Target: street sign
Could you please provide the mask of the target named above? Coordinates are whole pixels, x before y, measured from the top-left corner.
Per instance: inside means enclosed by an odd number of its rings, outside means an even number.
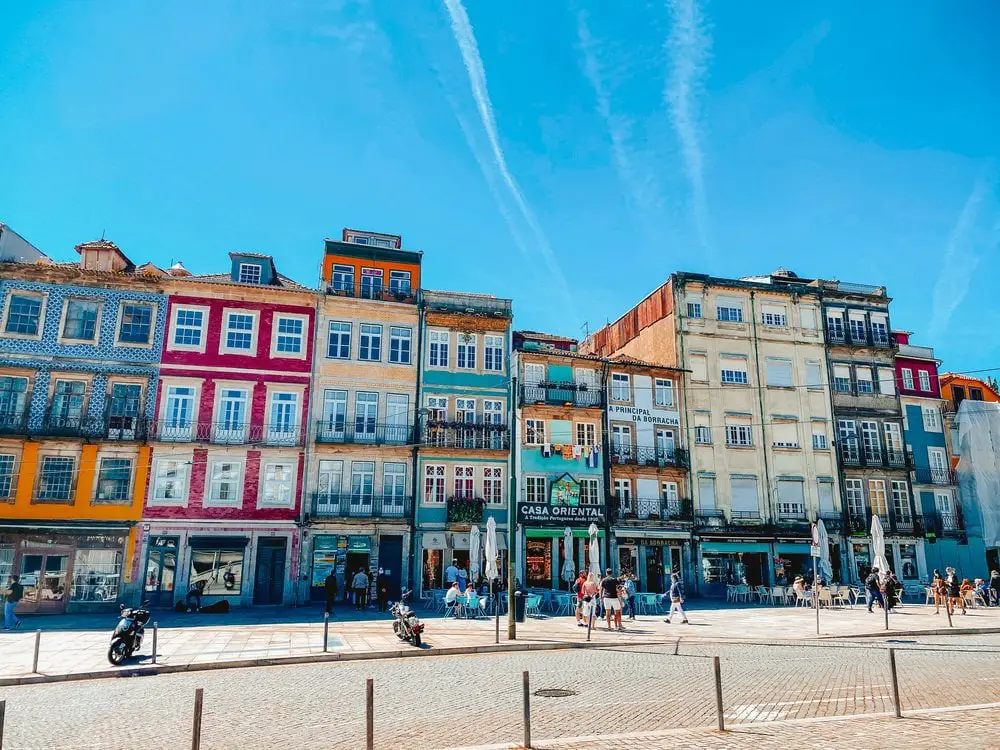
[[[820,546],[814,543],[811,547],[811,556],[817,558],[821,557]]]

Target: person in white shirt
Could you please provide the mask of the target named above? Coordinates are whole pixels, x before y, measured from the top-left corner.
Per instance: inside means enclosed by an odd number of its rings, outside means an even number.
[[[454,605],[455,611],[455,616],[458,616],[459,601],[458,600],[461,593],[457,581],[447,590],[444,600],[446,607]]]

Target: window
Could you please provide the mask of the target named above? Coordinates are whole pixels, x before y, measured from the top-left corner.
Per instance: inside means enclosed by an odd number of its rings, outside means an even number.
[[[352,296],[354,292],[354,276],[355,270],[353,266],[339,265],[334,265],[332,275],[332,285],[333,291]]]
[[[599,503],[598,494],[599,484],[597,479],[587,478],[580,478],[580,501],[581,505],[593,505]]]
[[[914,382],[913,373],[911,368],[901,368],[903,388],[907,390],[914,390]]]
[[[356,392],[354,436],[357,441],[374,442],[376,438],[378,415],[378,392],[362,392]]]
[[[456,360],[456,365],[458,369],[475,369],[476,365],[476,337],[472,334],[459,334],[459,340],[457,345]]]
[[[545,421],[541,419],[525,419],[525,443],[529,445],[540,445],[545,443]]]
[[[304,323],[302,318],[294,318],[278,317],[277,322],[277,337],[275,351],[280,354],[301,354],[303,350],[303,335]]]
[[[153,501],[164,504],[183,504],[186,498],[186,489],[187,473],[190,462],[183,462],[175,460],[158,459],[155,466],[154,474]]]
[[[542,476],[527,476],[525,479],[525,502],[534,503],[545,503],[547,499],[546,496],[546,478]]]
[[[234,547],[222,549],[215,548],[207,549],[192,548],[189,578],[191,582],[205,582],[202,596],[239,596],[242,585],[242,575],[245,569],[244,548]]]
[[[738,299],[720,297],[717,301],[717,318],[720,321],[735,322],[743,322],[742,300]]]
[[[611,426],[612,434],[612,451],[617,461],[621,462],[631,460],[633,447],[632,442],[632,429],[630,425],[623,425],[615,424]]]
[[[883,314],[873,314],[870,321],[873,342],[876,344],[882,344],[884,345],[889,343],[889,336],[887,320]]]
[[[828,450],[828,437],[825,431],[818,431],[821,429],[814,426],[812,436],[812,445],[814,450]]]
[[[862,438],[866,461],[869,463],[881,463],[881,451],[880,436],[877,422],[863,421],[861,425]]]
[[[102,458],[99,469],[95,502],[116,504],[121,503],[127,504],[130,500],[130,488],[132,463],[131,459]]]
[[[503,470],[499,467],[490,467],[486,466],[483,471],[483,497],[487,505],[502,505],[504,501],[503,494],[503,482],[502,478]]]
[[[355,508],[372,506],[374,498],[374,469],[375,465],[373,461],[353,461],[352,465],[351,488],[351,506]]]
[[[817,311],[815,307],[809,306],[802,306],[800,309],[801,328],[808,331],[813,331],[817,329],[818,321]]]
[[[283,506],[289,506],[293,505],[292,498],[294,475],[294,466],[290,463],[269,463],[264,466],[261,499],[261,505]]]
[[[884,426],[885,432],[885,444],[888,451],[890,459],[896,458],[901,460],[903,450],[902,435],[900,425],[896,423],[890,423],[886,422]]]
[[[861,479],[845,479],[845,494],[850,515],[855,518],[865,520],[865,505],[863,483]],[[862,530],[867,531],[867,529]]]
[[[20,294],[11,294],[8,303],[8,310],[5,328],[5,333],[23,336],[39,336],[40,321],[43,298],[40,296]]]
[[[405,394],[386,394],[385,425],[385,437],[386,443],[397,444],[406,444],[409,439],[411,420],[409,410],[409,397]]]
[[[242,465],[234,461],[214,461],[210,463],[209,474],[209,489],[208,504],[215,506],[241,506],[242,474]]]
[[[833,371],[834,379],[833,383],[835,392],[848,393],[851,391],[851,384],[850,367],[846,365],[834,365]]]
[[[165,440],[185,440],[190,439],[193,426],[193,420],[195,388],[187,386],[168,386],[163,418],[161,422],[160,437]]]
[[[878,368],[879,393],[883,395],[896,395],[895,380],[895,370],[890,368]]]
[[[773,445],[778,448],[799,449],[798,425],[796,421],[774,421],[771,426],[771,430]]]
[[[695,442],[698,444],[711,444],[711,431],[709,426],[705,425],[695,425]]]
[[[918,371],[920,390],[924,392],[931,392],[931,387],[930,374],[924,370]]]
[[[576,423],[576,444],[583,446],[588,446],[592,447],[596,445],[596,424],[592,423]]]
[[[874,392],[872,369],[868,367],[856,367],[856,376],[857,390],[859,394],[873,394]]]
[[[873,479],[868,481],[869,489],[869,496],[872,513],[886,518],[888,511],[886,485],[885,480],[877,479]]]
[[[99,304],[95,301],[90,301],[79,299],[67,299],[62,338],[85,341],[93,341],[96,335],[97,323],[99,311]]]
[[[933,484],[948,484],[950,479],[949,466],[945,448],[928,448],[928,459],[930,471],[930,477]]]
[[[373,324],[360,324],[359,339],[359,348],[358,359],[364,361],[380,361],[381,357],[382,326]]]
[[[845,337],[844,330],[844,320],[842,312],[827,312],[827,328],[829,339],[836,341],[843,341]]]
[[[821,363],[812,361],[806,361],[806,384],[808,388],[822,388],[822,384],[823,386]]]
[[[298,394],[293,392],[272,392],[270,400],[270,416],[268,424],[268,443],[292,444],[296,441],[297,423],[297,410]]]
[[[716,507],[715,478],[711,477],[699,476],[697,485],[698,487],[698,509],[702,511],[714,511]]]
[[[328,506],[338,501],[343,487],[343,460],[320,460],[319,465],[318,482],[319,506]]]
[[[238,270],[238,282],[248,284],[261,284],[262,271],[261,266],[256,264],[244,263],[240,263]]]
[[[329,325],[327,358],[331,358],[346,359],[350,357],[352,326],[350,322],[331,321]]]
[[[361,267],[361,297],[365,299],[377,299],[381,298],[383,283],[383,269]]]
[[[406,463],[386,462],[383,465],[382,497],[384,510],[392,509],[399,515],[402,511],[406,494]]]
[[[673,406],[674,402],[673,381],[669,379],[656,378],[655,381],[655,404],[659,406]]]
[[[454,471],[454,496],[460,498],[466,498],[471,499],[474,495],[474,466],[455,466]]]
[[[699,382],[708,382],[708,377],[707,358],[705,354],[692,354],[689,358],[689,364],[691,372],[691,380]]]
[[[632,397],[631,395],[630,376],[624,373],[612,373],[612,399],[618,401],[631,401]]]
[[[835,506],[833,490],[833,480],[821,478],[817,480],[819,507],[820,513],[832,513],[836,511]]]
[[[435,367],[448,367],[449,361],[449,349],[450,334],[446,331],[430,331],[428,339],[428,366]]]
[[[389,290],[394,296],[401,297],[405,297],[410,295],[411,287],[411,273],[408,271],[400,271],[396,270],[389,273]]]
[[[926,432],[942,432],[941,416],[937,407],[932,406],[930,407],[922,407],[922,415],[923,427]]]
[[[230,312],[226,316],[226,331],[225,346],[226,350],[243,351],[250,351],[253,347],[254,316],[250,314]]]
[[[732,506],[732,517],[737,518],[759,518],[759,507],[756,478],[748,477],[731,477]]]
[[[223,388],[220,392],[217,421],[213,431],[213,441],[220,442],[242,443],[246,436],[246,428],[248,423],[247,410],[248,392],[240,389]]]
[[[800,480],[788,480],[778,479],[777,483],[778,505],[778,517],[793,518],[805,518],[804,483]]]
[[[751,426],[748,424],[726,424],[726,441],[728,446],[752,446],[752,439]]]
[[[173,342],[174,346],[196,348],[200,347],[202,343],[204,319],[204,312],[198,309],[182,308],[177,308],[175,316]]]
[[[6,376],[0,376],[0,428],[10,429],[20,427],[26,414],[27,387],[28,383],[27,378]]]
[[[981,388],[969,386],[969,400],[978,401],[983,401],[983,392]]]
[[[424,478],[424,503],[443,504],[445,501],[445,475],[446,467],[443,465],[425,465]]]
[[[153,315],[153,306],[149,304],[135,303],[123,303],[121,310],[121,318],[118,339],[120,343],[145,345],[151,342],[151,330]]]
[[[16,456],[11,454],[0,454],[0,499],[12,499],[15,486],[16,474],[15,475]]]
[[[400,327],[392,326],[390,329],[390,343],[389,362],[399,364],[410,364],[411,360],[411,329],[406,327]]]
[[[891,484],[893,506],[892,508],[897,522],[909,523],[912,518],[908,489],[906,481],[901,480],[893,480]]]
[[[762,307],[761,320],[762,324],[768,326],[786,327],[787,323],[787,316],[785,307],[783,305],[765,304]]]
[[[675,502],[679,499],[677,482],[669,481],[661,481],[661,499],[671,502],[671,501]]]
[[[721,382],[724,384],[731,384],[748,385],[748,378],[745,361],[732,359],[723,359],[723,365],[721,371]]]
[[[52,426],[70,428],[76,428],[82,426],[85,389],[85,383],[81,381],[56,380],[48,422]]]
[[[617,478],[613,480],[614,490],[614,495],[619,502],[620,508],[627,511],[632,509],[632,502],[633,498],[632,491],[632,483],[630,479],[624,478]]]
[[[777,387],[792,387],[792,364],[790,360],[775,359],[769,358],[765,360],[767,385]]]
[[[848,323],[850,336],[853,342],[858,343],[863,343],[867,341],[865,317],[864,313],[858,313],[850,312]]]
[[[503,371],[504,367],[504,337],[496,335],[485,335],[484,340],[484,369],[488,371]]]
[[[686,304],[687,317],[697,319],[702,319],[702,303],[700,299],[698,300],[688,300]]]

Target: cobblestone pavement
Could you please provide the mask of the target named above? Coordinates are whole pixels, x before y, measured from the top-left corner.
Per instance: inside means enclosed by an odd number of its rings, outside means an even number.
[[[204,749],[313,746],[354,750],[363,746],[365,677],[375,680],[375,747],[415,750],[516,742],[522,735],[522,670],[529,670],[533,737],[538,742],[568,737],[690,729],[702,734],[681,735],[688,746],[713,747],[714,737],[703,732],[716,723],[711,655],[721,656],[726,723],[731,725],[767,722],[768,730],[753,729],[747,742],[757,747],[795,747],[776,741],[770,745],[754,741],[755,732],[780,734],[788,721],[856,715],[876,716],[892,710],[888,659],[884,647],[776,646],[732,644],[677,644],[673,647],[617,648],[315,664],[0,688],[0,698],[7,701],[5,748],[169,748],[189,744],[194,690],[205,688]],[[1000,703],[1000,654],[996,651],[903,651],[897,652],[902,710]],[[961,732],[966,747],[983,747],[969,733],[988,729],[962,715]],[[831,722],[826,736],[835,746],[847,728]],[[542,697],[533,693],[550,689],[573,691],[568,697]],[[629,740],[627,745],[635,750],[645,746]],[[867,723],[856,728],[864,738]]]
[[[181,615],[159,612],[158,664],[183,665],[319,654],[323,649],[322,611],[309,607],[294,609],[239,609],[227,615]],[[0,680],[31,676],[35,628],[42,630],[38,672],[51,675],[116,671],[107,663],[106,656],[114,616],[26,617],[23,630],[0,634]],[[642,616],[623,633],[609,633],[599,626],[592,635],[595,642],[611,644],[638,644],[671,639],[781,639],[795,642],[815,638],[815,613],[804,608],[758,606],[724,607],[693,609],[691,626],[663,624],[659,616]],[[342,609],[331,622],[329,650],[341,653],[365,653],[400,650],[401,645],[391,632],[388,616],[366,613],[362,616]],[[485,646],[494,644],[494,623],[489,620],[454,620],[433,616],[427,619],[426,648]],[[877,634],[883,626],[883,619],[860,608],[822,611],[820,626],[825,637],[848,638]],[[519,641],[561,643],[585,641],[586,629],[576,627],[572,617],[532,619],[518,627]],[[933,615],[933,608],[909,604],[890,618],[891,633],[919,632],[937,629],[947,622]],[[956,625],[980,629],[1000,629],[1000,608],[972,611],[967,617],[955,617]],[[150,663],[152,640],[149,629],[141,653],[124,665],[123,670]],[[506,624],[501,622],[501,642],[506,642]]]

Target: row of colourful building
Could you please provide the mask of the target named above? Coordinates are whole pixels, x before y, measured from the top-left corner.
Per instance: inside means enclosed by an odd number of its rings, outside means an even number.
[[[172,607],[193,584],[236,605],[299,604],[323,598],[322,584],[332,570],[343,582],[358,569],[383,569],[395,590],[439,588],[448,565],[469,566],[470,528],[497,520],[502,572],[511,553],[518,579],[531,587],[558,587],[588,561],[588,528],[597,526],[603,564],[636,572],[643,590],[662,592],[671,572],[681,572],[692,591],[721,597],[733,583],[779,584],[810,568],[810,524],[821,517],[831,535],[835,578],[856,582],[871,567],[870,522],[877,513],[887,529],[887,555],[904,583],[926,579],[932,568],[953,565],[972,576],[997,566],[997,531],[973,481],[959,483],[961,401],[1000,402],[990,382],[938,373],[934,354],[891,327],[885,288],[799,278],[788,271],[737,280],[679,272],[621,318],[582,341],[512,328],[512,301],[487,295],[425,290],[419,252],[404,250],[399,236],[349,230],[325,243],[320,288],[302,286],[279,272],[271,256],[234,251],[224,272],[195,276],[178,263],[167,269],[134,264],[118,246],[103,240],[79,245],[79,263],[54,262],[26,244],[6,244],[0,227],[0,577],[17,571],[25,584],[24,612],[89,611],[146,598],[156,607]]]

